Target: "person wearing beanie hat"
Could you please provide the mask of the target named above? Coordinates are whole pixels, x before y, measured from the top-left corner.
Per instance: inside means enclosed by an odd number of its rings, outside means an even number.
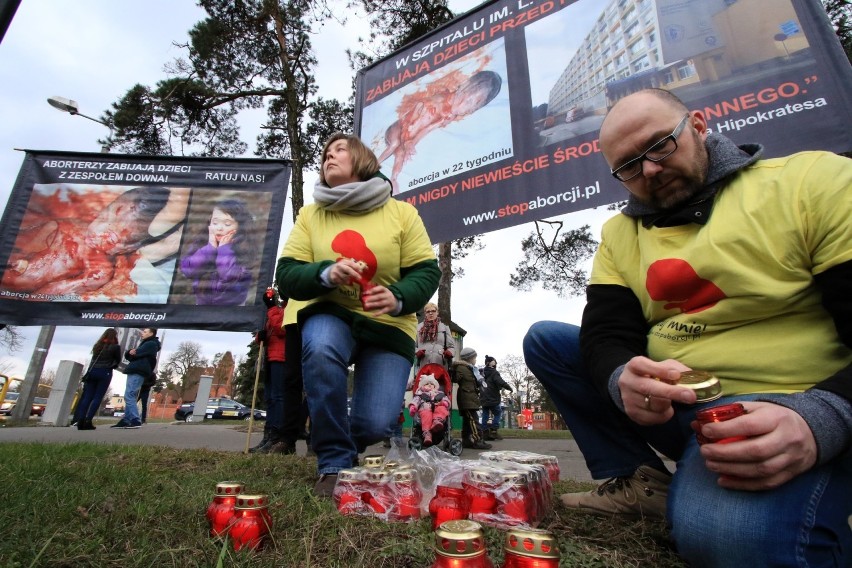
[[[420,419],[423,439],[423,448],[433,445],[433,436],[439,436],[444,430],[449,414],[449,400],[441,389],[438,380],[432,375],[424,375],[420,380],[414,396],[409,405],[409,413],[411,417],[418,415]]]
[[[482,405],[481,429],[486,440],[503,440],[499,432],[502,410],[502,402],[501,389],[513,391],[512,387],[502,379],[500,373],[496,370],[497,362],[493,356],[485,355],[485,366],[483,370],[483,380],[480,401]]]
[[[463,447],[482,450],[491,448],[491,445],[484,442],[478,427],[477,413],[481,406],[479,395],[480,389],[480,383],[482,379],[479,369],[475,366],[477,353],[473,348],[467,347],[461,351],[459,360],[453,362],[453,380],[458,383],[457,398],[457,405],[463,421],[462,430],[462,439]]]

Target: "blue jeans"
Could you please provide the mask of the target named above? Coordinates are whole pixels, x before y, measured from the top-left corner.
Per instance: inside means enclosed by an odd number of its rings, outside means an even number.
[[[141,420],[137,404],[140,389],[145,378],[143,375],[135,374],[128,374],[127,379],[124,397],[125,401],[125,407],[124,416],[122,420],[128,423],[141,423]]]
[[[94,368],[89,371],[90,379],[83,384],[83,390],[75,410],[73,417],[75,422],[79,422],[83,419],[91,420],[95,415],[109,387],[112,376],[112,369],[106,368]]]
[[[590,471],[596,479],[631,475],[641,465],[664,466],[652,447],[678,463],[669,492],[667,516],[679,554],[694,567],[754,565],[767,566],[852,566],[852,534],[846,518],[852,513],[852,452],[802,474],[774,490],[758,492],[725,490],[717,485],[717,476],[706,468],[689,425],[697,409],[739,400],[770,399],[777,395],[766,394],[728,397],[703,405],[675,405],[675,417],[664,425],[645,427],[635,424],[586,378],[579,350],[579,327],[564,323],[546,321],[533,324],[524,339],[523,346],[527,365],[551,396],[583,453]]]
[[[483,431],[486,431],[490,429],[495,430],[499,429],[501,420],[502,408],[500,404],[492,406],[482,406],[481,426]]]
[[[336,473],[357,463],[358,454],[369,446],[391,435],[391,426],[399,414],[412,361],[402,356],[371,345],[357,345],[346,322],[332,315],[317,314],[307,318],[302,327],[302,368],[311,421],[311,445],[318,458],[318,474]],[[348,366],[354,363],[355,371],[350,414],[347,415],[347,390]]]

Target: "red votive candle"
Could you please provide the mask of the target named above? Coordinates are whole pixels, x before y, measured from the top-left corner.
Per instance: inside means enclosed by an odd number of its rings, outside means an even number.
[[[700,426],[713,423],[726,421],[746,414],[746,410],[741,403],[732,403],[730,404],[722,405],[703,409],[696,412],[696,419]],[[747,436],[733,436],[721,439],[714,439],[701,435],[700,428],[696,435],[699,444],[712,443],[729,443],[747,439]]]

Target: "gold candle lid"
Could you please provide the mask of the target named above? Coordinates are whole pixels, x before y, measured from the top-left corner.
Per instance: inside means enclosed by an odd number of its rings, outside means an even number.
[[[234,496],[240,493],[244,490],[244,484],[239,482],[233,481],[228,481],[224,482],[216,483],[215,491],[216,495],[225,496]]]
[[[268,496],[261,494],[247,495],[238,495],[235,507],[237,509],[265,509],[268,505]]]
[[[453,520],[442,523],[435,531],[435,551],[440,555],[457,558],[474,557],[484,553],[486,549],[484,536],[481,525],[475,521],[465,520]]]
[[[338,472],[338,481],[354,481],[361,480],[363,476],[363,472],[357,469],[351,468],[353,469],[343,469]]]
[[[364,467],[369,468],[379,468],[383,466],[384,462],[384,456],[380,455],[369,455],[364,457]]]
[[[551,533],[539,530],[521,529],[516,528],[509,531],[506,535],[504,550],[528,557],[559,559],[560,555],[557,540]]]
[[[416,482],[418,479],[417,471],[412,468],[399,468],[390,473],[391,477],[394,482],[404,483],[411,482]]]
[[[697,398],[695,403],[703,403],[716,400],[722,396],[722,390],[720,380],[711,373],[704,371],[693,371],[681,372],[680,380],[677,385],[695,391]]]
[[[375,468],[371,468],[366,471],[366,479],[373,483],[386,483],[390,477],[390,473],[382,469]]]

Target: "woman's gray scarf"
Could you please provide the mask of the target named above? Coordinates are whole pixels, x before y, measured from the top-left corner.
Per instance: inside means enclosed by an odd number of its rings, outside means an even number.
[[[326,210],[352,215],[362,215],[370,212],[384,205],[391,196],[391,184],[385,178],[376,176],[364,181],[343,184],[333,187],[329,187],[318,180],[315,185],[313,196],[315,202],[321,207]]]
[[[705,185],[691,198],[689,203],[680,205],[676,208],[681,208],[703,201],[712,197],[724,186],[728,177],[758,161],[764,148],[758,144],[746,144],[738,146],[731,140],[721,134],[710,132],[704,142],[708,152],[709,167]],[[664,211],[644,204],[631,195],[628,200],[628,204],[621,212],[631,217],[640,217],[664,213]]]

